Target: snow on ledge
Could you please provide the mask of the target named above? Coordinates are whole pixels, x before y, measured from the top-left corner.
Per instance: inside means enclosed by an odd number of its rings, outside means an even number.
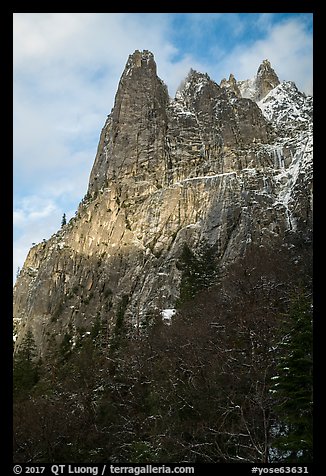
[[[161,311],[162,318],[163,322],[169,325],[172,323],[172,318],[176,313],[176,309],[172,308],[168,308]]]

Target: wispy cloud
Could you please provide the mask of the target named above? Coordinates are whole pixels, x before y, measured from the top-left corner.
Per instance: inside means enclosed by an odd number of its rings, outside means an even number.
[[[19,228],[23,227],[27,222],[32,224],[36,222],[41,218],[43,219],[50,216],[58,210],[54,203],[49,203],[45,205],[43,203],[39,203],[39,198],[35,196],[36,200],[32,200],[32,196],[28,199],[24,199],[21,207],[18,206],[14,211],[13,216],[13,223],[15,227]]]
[[[61,227],[62,214],[62,207],[53,199],[46,198],[41,195],[31,195],[17,200],[14,204],[13,218],[14,232],[14,258],[13,263],[14,279],[18,267],[22,266],[23,262],[26,257],[29,250],[34,243],[38,243],[47,238],[57,231]],[[68,220],[75,214],[75,209],[67,209],[66,214]]]
[[[60,211],[54,201],[50,200],[46,201],[37,196],[30,196],[18,201],[14,206],[13,220],[14,228],[14,256],[13,265],[14,277],[19,266],[20,268],[32,244],[40,241],[56,231],[60,225],[59,217]]]
[[[312,35],[305,29],[305,22],[299,19],[291,19],[275,24],[268,20],[265,24],[265,34],[263,38],[258,39],[249,46],[241,44],[234,47],[224,59],[221,65],[225,75],[232,71],[238,79],[242,79],[252,77],[256,72],[258,67],[263,59],[269,59],[278,75],[281,80],[294,80],[299,88],[308,94],[312,94],[312,74],[313,46]]]

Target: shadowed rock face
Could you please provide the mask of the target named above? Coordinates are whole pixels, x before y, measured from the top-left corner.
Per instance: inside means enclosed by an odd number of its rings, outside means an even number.
[[[221,152],[226,149],[241,149],[256,140],[262,142],[268,142],[268,126],[259,108],[254,102],[239,98],[232,98],[207,75],[191,70],[182,87],[174,100],[170,100],[165,84],[157,77],[155,64],[152,53],[146,51],[136,52],[129,58],[119,84],[114,107],[103,128],[95,161],[90,177],[89,194],[118,181],[120,184],[131,179],[135,182],[150,180],[162,186],[194,174],[217,173],[222,172],[221,163]]]
[[[156,65],[152,53],[145,51],[141,52],[137,51],[132,55],[130,55],[118,86],[114,107],[106,122],[101,134],[98,150],[90,178],[89,191],[92,192],[101,188],[113,180],[135,176],[141,176],[144,172],[155,170],[164,155],[164,140],[167,124],[166,110],[169,100],[167,88],[163,82],[156,75]]]
[[[137,331],[150,315],[174,307],[179,295],[180,273],[176,263],[185,242],[195,251],[204,244],[214,246],[216,263],[221,268],[244,253],[248,243],[267,244],[277,238],[310,232],[312,225],[312,100],[299,92],[293,83],[280,83],[267,60],[258,69],[254,95],[259,103],[243,96],[245,82],[237,82],[233,76],[219,86],[205,74],[191,70],[174,99],[169,98],[167,88],[157,74],[153,54],[147,50],[130,54],[119,84],[114,106],[103,127],[87,193],[73,219],[46,242],[33,246],[14,287],[14,316],[18,347],[28,328],[32,329],[40,354],[46,354],[48,343],[54,335],[59,343],[67,331],[72,335],[72,345],[80,328],[88,329],[97,317],[108,323],[109,330],[114,327],[118,307],[124,295],[129,298],[125,316]]]

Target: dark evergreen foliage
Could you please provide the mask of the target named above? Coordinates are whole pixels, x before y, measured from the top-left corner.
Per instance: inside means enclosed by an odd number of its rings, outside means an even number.
[[[195,297],[197,293],[203,289],[206,289],[212,286],[216,281],[218,276],[216,258],[216,250],[214,246],[208,246],[205,242],[200,246],[196,255],[191,249],[185,242],[181,255],[177,263],[178,268],[182,273],[180,288],[180,295],[178,304],[181,305],[186,302]]]
[[[35,353],[35,341],[32,332],[29,330],[19,348],[14,356],[14,363],[13,384],[14,396],[17,398],[23,398],[31,391],[38,381],[39,377],[39,365],[35,361],[36,354]]]
[[[242,259],[230,266],[227,273],[217,279],[215,251],[207,249],[207,254],[195,255],[185,247],[179,264],[185,277],[184,285],[189,297],[188,301],[181,304],[171,326],[165,326],[158,314],[145,334],[134,334],[125,315],[129,297],[123,295],[116,310],[116,326],[109,332],[108,322],[97,316],[89,332],[82,332],[73,339],[70,330],[58,348],[54,348],[50,362],[39,369],[39,380],[27,385],[24,398],[16,398],[14,408],[14,458],[17,463],[26,462],[94,463],[107,462],[157,463],[182,462],[242,462],[259,463],[288,461],[290,452],[293,461],[310,461],[311,439],[311,318],[309,294],[309,280],[302,286],[302,276],[307,276],[311,259],[308,253],[298,260],[280,246],[278,251],[252,247]],[[24,348],[24,359],[17,353],[16,360],[33,364],[33,344],[30,336]],[[275,378],[278,374],[279,384],[275,393]],[[15,374],[19,381],[23,374]],[[206,276],[196,274],[206,271]],[[213,263],[210,270],[208,261]]]
[[[279,419],[278,424],[277,438],[274,444],[280,451],[283,456],[284,460],[292,463],[301,461],[306,463],[312,461],[312,440],[313,394],[313,360],[312,351],[313,345],[312,322],[312,307],[311,296],[303,289],[298,289],[291,298],[289,307],[283,318],[281,326],[280,353],[279,362],[277,366],[277,374],[274,378],[275,384],[272,391],[276,399],[276,411]]]

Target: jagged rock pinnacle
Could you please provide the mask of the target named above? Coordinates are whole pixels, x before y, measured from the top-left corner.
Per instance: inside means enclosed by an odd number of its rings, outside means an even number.
[[[140,50],[135,50],[134,54],[129,55],[123,75],[123,76],[127,76],[131,75],[134,70],[140,68],[151,70],[156,75],[156,65],[153,53],[148,50],[138,51]]]
[[[269,60],[265,59],[261,64],[258,69],[256,78],[257,98],[256,100],[259,101],[263,98],[273,89],[277,86],[280,82],[278,77],[271,65]]]
[[[187,175],[193,161],[200,161],[201,156],[214,162],[219,154],[221,146],[236,147],[239,143],[243,145],[251,143],[255,139],[266,143],[267,135],[266,123],[257,105],[250,103],[231,104],[230,99],[241,97],[235,78],[231,73],[228,82],[229,88],[222,88],[206,74],[191,70],[176,95],[175,100],[170,100],[166,86],[156,73],[156,66],[153,54],[147,50],[141,51],[136,50],[128,59],[118,87],[114,107],[103,128],[95,161],[90,177],[88,193],[93,194],[115,183],[147,181],[155,179],[162,186]],[[227,89],[232,90],[231,98]],[[205,164],[206,169],[212,167]],[[197,143],[189,146],[191,142]]]
[[[223,78],[220,84],[220,87],[225,88],[225,89],[234,93],[237,98],[241,97],[241,94],[236,80],[233,74],[231,73],[228,80],[225,79],[227,78]]]
[[[268,59],[264,59],[260,65],[255,76],[251,79],[242,80],[237,82],[240,93],[243,98],[249,98],[256,102],[260,101],[273,89],[280,84],[279,78],[272,67],[270,62]]]
[[[205,89],[209,88],[218,89],[218,85],[213,81],[211,79],[207,73],[201,73],[196,71],[191,68],[186,78],[182,83],[179,89],[176,94],[176,99],[184,99],[187,103],[192,102],[198,98],[198,95],[201,95]]]
[[[163,133],[165,129],[166,117],[166,109],[169,99],[167,88],[163,81],[156,75],[156,65],[153,53],[147,50],[140,51],[136,50],[129,57],[119,83],[115,99],[114,107],[103,128],[95,161],[90,177],[89,188],[90,193],[101,189],[121,175],[120,171],[123,166],[122,176],[126,177],[130,174],[141,175],[146,162],[147,169],[155,168],[162,155]],[[154,142],[161,144],[152,151]],[[149,150],[151,152],[149,161]]]

